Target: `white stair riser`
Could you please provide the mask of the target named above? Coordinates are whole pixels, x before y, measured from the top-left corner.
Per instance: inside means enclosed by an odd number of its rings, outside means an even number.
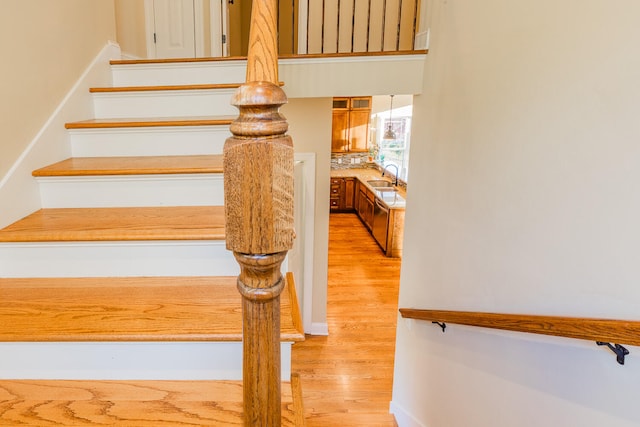
[[[228,126],[182,126],[178,127],[160,127],[117,129],[91,129],[73,130],[69,132],[73,157],[140,156],[191,155],[222,154],[224,142],[231,134]]]
[[[16,342],[18,343],[0,343],[0,379],[41,379],[96,380],[242,380],[242,342],[88,342],[76,343],[72,342],[34,343]],[[281,378],[289,381],[291,372],[291,342],[282,342],[281,347]]]
[[[128,276],[233,276],[239,274],[239,267],[231,252],[226,250],[224,241],[137,241],[131,242],[9,243],[0,244],[0,276],[9,278],[30,277],[105,277]]]
[[[224,206],[223,174],[219,174],[199,174],[108,176],[78,177],[56,177],[38,178],[40,189],[42,208],[120,207],[167,206]]]
[[[199,84],[224,83],[240,83],[245,81],[246,75],[246,60],[226,61],[191,63],[151,64],[111,65],[113,85],[118,87],[131,86],[145,86]]]
[[[93,93],[95,119],[120,118],[178,117],[203,116],[221,116],[237,115],[238,111],[230,102],[235,89],[218,89],[214,90],[183,90],[139,92]]]

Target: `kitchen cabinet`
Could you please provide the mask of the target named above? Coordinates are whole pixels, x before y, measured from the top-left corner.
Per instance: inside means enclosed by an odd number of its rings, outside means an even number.
[[[356,179],[352,177],[345,178],[331,178],[330,195],[330,212],[346,212],[353,211],[354,207],[355,185]]]
[[[356,178],[344,178],[344,185],[343,198],[341,198],[343,204],[344,210],[349,211],[353,211],[355,208],[355,188]]]
[[[372,235],[386,256],[391,257],[401,257],[402,253],[404,226],[404,221],[405,209],[392,209],[378,197],[373,194],[373,200],[370,206],[366,204],[364,215],[360,215],[361,219],[369,229]]]
[[[376,241],[387,257],[402,257],[404,227],[405,203],[404,196],[396,192],[375,192],[366,182],[372,176],[366,173],[363,177],[357,173],[355,177],[331,177],[331,212],[355,212]]]
[[[364,152],[368,151],[368,145],[370,121],[371,109],[371,96],[367,97],[345,97],[333,98],[332,125],[332,152],[342,153],[353,152]]]
[[[359,190],[357,195],[358,201],[357,213],[361,220],[368,229],[372,230],[373,226],[374,210],[375,197],[372,191],[371,191],[364,185],[359,185]]]
[[[381,248],[385,255],[391,257],[402,257],[402,251],[404,228],[404,222],[405,208],[391,208],[387,206],[388,200],[383,201],[377,197],[375,193],[369,189],[367,185],[356,179],[356,189],[355,210],[363,224],[365,225]]]
[[[389,212],[389,219],[387,237],[386,255],[390,257],[396,257],[401,258],[402,254],[404,230],[404,225],[405,209],[391,209]]]

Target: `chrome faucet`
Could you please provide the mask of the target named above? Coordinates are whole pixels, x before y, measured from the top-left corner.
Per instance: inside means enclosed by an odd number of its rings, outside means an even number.
[[[391,166],[395,167],[396,171],[395,178],[394,186],[397,186],[398,184],[398,179],[399,171],[398,166],[392,163],[388,163],[383,169],[382,173],[382,177],[384,177],[386,172],[387,168]]]

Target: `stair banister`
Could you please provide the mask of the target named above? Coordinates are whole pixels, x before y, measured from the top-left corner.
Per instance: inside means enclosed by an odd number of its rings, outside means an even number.
[[[230,126],[233,136],[226,140],[224,148],[224,176],[226,239],[227,249],[233,251],[241,270],[238,280],[238,288],[243,301],[243,413],[245,426],[281,426],[280,355],[280,296],[284,283],[280,268],[288,250],[292,248],[295,235],[293,216],[293,143],[291,137],[286,135],[288,127],[286,120],[279,112],[279,107],[288,101],[278,83],[277,52],[277,0],[258,0],[253,2],[247,64],[246,83],[239,88],[232,98],[232,104],[239,108],[239,116]]]

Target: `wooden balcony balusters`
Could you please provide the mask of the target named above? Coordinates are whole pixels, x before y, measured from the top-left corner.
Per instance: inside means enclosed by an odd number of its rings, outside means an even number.
[[[379,52],[408,52],[421,47],[416,45],[416,37],[419,24],[419,13],[421,0],[311,0],[298,2],[304,5],[301,10],[306,9],[306,29],[304,33],[306,36],[304,54],[321,54]]]
[[[284,283],[280,268],[288,250],[292,248],[295,235],[293,213],[293,162],[294,156],[292,139],[285,134],[288,128],[286,120],[279,112],[279,107],[288,101],[278,84],[276,16],[277,9],[276,0],[260,0],[253,3],[246,78],[247,83],[240,87],[232,99],[232,104],[239,108],[239,117],[230,126],[233,136],[227,139],[224,148],[224,174],[226,230],[226,247],[233,252],[242,269],[238,279],[238,287],[243,299],[243,331],[244,351],[243,370],[244,426],[281,426],[280,365],[280,295]]]

